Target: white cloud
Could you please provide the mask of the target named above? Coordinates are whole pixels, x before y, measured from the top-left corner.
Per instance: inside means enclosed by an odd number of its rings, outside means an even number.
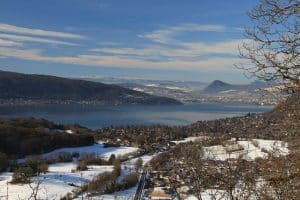
[[[50,39],[36,37],[24,36],[9,34],[0,34],[0,39],[8,39],[14,41],[22,42],[27,41],[32,42],[45,43],[54,44],[67,45],[74,46],[78,46],[77,44],[68,42],[61,41]]]
[[[0,46],[8,47],[15,46],[22,46],[23,44],[19,42],[12,41],[8,40],[4,40],[0,38]]]
[[[194,31],[221,32],[227,31],[225,27],[221,25],[181,24],[183,25],[176,26],[154,31],[141,37],[149,39],[158,43],[150,45],[146,45],[142,48],[129,48],[114,46],[116,43],[102,43],[101,46],[107,46],[107,48],[95,48],[77,55],[65,56],[51,56],[43,54],[43,50],[32,49],[26,48],[26,43],[22,44],[25,41],[68,45],[77,45],[73,43],[46,38],[25,36],[10,34],[0,34],[0,56],[27,60],[49,62],[67,64],[73,64],[89,66],[128,68],[166,69],[172,70],[207,71],[223,71],[233,69],[234,64],[242,61],[235,56],[238,54],[237,46],[245,40],[238,39],[219,42],[188,42],[175,39],[178,32]],[[176,47],[168,45],[171,41],[176,41]],[[39,36],[50,36],[49,31],[47,33]],[[61,32],[50,32],[51,33],[63,33]],[[5,39],[10,41],[5,43]],[[22,29],[23,33],[27,32]],[[23,48],[18,48],[20,46]],[[0,30],[1,32],[1,23]]]
[[[85,37],[81,35],[69,33],[61,32],[50,31],[38,29],[34,29],[30,28],[20,27],[12,25],[1,23],[0,24],[0,31],[5,32],[21,34],[28,35],[40,36],[51,37],[55,37],[73,39],[84,39]]]
[[[172,47],[157,45],[147,46],[144,48],[98,48],[92,49],[89,51],[102,53],[110,55],[130,57],[137,57],[145,59],[152,59],[164,57],[165,59],[174,60],[184,60],[199,59],[199,57],[204,56],[218,54],[229,55],[234,56],[238,55],[238,45],[246,41],[241,39],[237,39],[235,40],[231,40],[219,42],[212,43],[198,42],[177,42],[177,47]]]
[[[0,56],[11,57],[21,59],[37,61],[42,61],[58,63],[69,64],[75,64],[89,66],[104,66],[126,68],[130,67],[135,68],[166,69],[175,70],[173,69],[182,70],[199,71],[203,70],[212,71],[222,71],[232,69],[234,63],[237,63],[241,59],[225,58],[211,58],[200,60],[192,60],[186,61],[182,60],[168,61],[169,60],[161,61],[148,61],[140,59],[130,58],[124,58],[117,56],[111,56],[95,55],[83,54],[75,56],[63,57],[54,57],[42,55],[39,50],[24,50],[12,48],[4,47],[0,47]]]
[[[183,32],[191,32],[195,31],[200,32],[224,32],[226,31],[226,27],[222,25],[212,24],[198,24],[186,23],[188,24],[183,24],[166,28],[164,29],[156,30],[150,33],[139,35],[138,36],[142,38],[146,38],[159,43],[167,43],[174,40],[174,35],[176,35],[176,33]]]

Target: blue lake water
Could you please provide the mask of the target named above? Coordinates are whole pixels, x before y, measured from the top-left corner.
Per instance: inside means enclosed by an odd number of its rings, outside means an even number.
[[[273,108],[269,106],[241,105],[229,105],[210,103],[205,103],[201,104],[196,104],[174,105],[165,106],[137,105],[104,106],[82,105],[50,105],[28,106],[4,106],[0,107],[0,117],[32,117],[48,119],[55,122],[65,124],[76,123],[90,128],[95,129],[111,125],[136,124],[143,124],[147,125],[152,124],[179,125],[186,125],[201,120],[209,120],[228,117],[244,115],[248,113],[253,113],[269,111]]]

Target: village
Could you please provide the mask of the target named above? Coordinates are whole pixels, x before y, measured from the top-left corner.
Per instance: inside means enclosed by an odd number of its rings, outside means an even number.
[[[176,198],[181,199],[191,199],[196,198],[197,190],[204,199],[210,199],[214,197],[225,195],[228,192],[217,179],[211,178],[215,175],[214,173],[224,174],[228,168],[228,162],[232,166],[244,159],[251,163],[258,159],[261,159],[258,167],[261,168],[265,167],[269,156],[286,156],[289,152],[286,143],[280,141],[270,140],[258,140],[254,139],[250,141],[245,139],[238,139],[234,138],[230,140],[221,143],[223,144],[203,147],[203,152],[199,151],[199,142],[209,139],[206,137],[193,137],[180,141],[174,141],[170,143],[170,150],[167,152],[162,152],[151,160],[148,167],[147,165],[144,169],[146,173],[145,180],[142,180],[143,190],[144,191],[136,193],[140,195],[137,199],[151,199],[155,200],[160,199],[172,199]],[[192,156],[191,152],[187,154],[185,147],[187,146],[197,148],[193,150],[198,155],[191,160],[186,156]],[[197,181],[201,182],[201,186],[197,185]],[[194,159],[198,157],[199,161]]]

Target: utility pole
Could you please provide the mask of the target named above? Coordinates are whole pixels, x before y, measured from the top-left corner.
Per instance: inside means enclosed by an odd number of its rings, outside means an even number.
[[[6,184],[7,188],[6,187],[7,192],[6,190],[7,195],[6,196],[6,200],[8,200],[9,196],[8,198],[8,184],[9,184],[7,180]]]
[[[80,173],[81,177],[81,199],[83,200],[83,179],[82,181],[83,177],[83,173],[82,172]]]

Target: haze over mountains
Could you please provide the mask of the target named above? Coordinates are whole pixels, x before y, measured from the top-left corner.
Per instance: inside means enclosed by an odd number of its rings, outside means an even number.
[[[73,79],[42,75],[31,75],[4,71],[0,71],[0,101],[6,103],[12,100],[20,102],[24,101],[32,103],[38,102],[41,103],[79,103],[108,105],[131,104],[150,104],[154,105],[167,104],[178,104],[191,102],[198,103],[207,102],[230,103],[257,104],[275,104],[277,100],[272,96],[268,97],[265,93],[263,99],[260,91],[272,90],[274,85],[267,85],[265,82],[255,81],[249,84],[239,85],[227,83],[220,80],[216,80],[209,84],[199,81],[183,81],[161,80],[127,79],[118,78],[86,79]],[[251,95],[252,99],[248,99],[249,95]]]
[[[111,105],[120,104],[180,104],[180,101],[165,97],[160,97],[133,90],[115,85],[112,85],[81,80],[77,80],[43,75],[31,75],[4,71],[0,71],[0,99],[3,101],[8,100],[22,100],[50,102],[56,102],[65,101],[80,102],[84,101],[92,103],[107,104]]]
[[[107,77],[98,78],[87,78],[90,80],[98,82],[98,81],[115,84],[124,87],[137,91],[144,92],[152,95],[163,96],[179,100],[185,103],[200,103],[207,102],[249,104],[276,104],[282,95],[278,89],[275,83],[268,83],[261,81],[254,81],[248,84],[233,84],[224,82],[220,80],[216,80],[209,83],[198,81],[188,81],[166,80],[155,80],[135,79]],[[274,95],[279,96],[278,98],[274,98]],[[250,95],[253,98],[249,98]]]

